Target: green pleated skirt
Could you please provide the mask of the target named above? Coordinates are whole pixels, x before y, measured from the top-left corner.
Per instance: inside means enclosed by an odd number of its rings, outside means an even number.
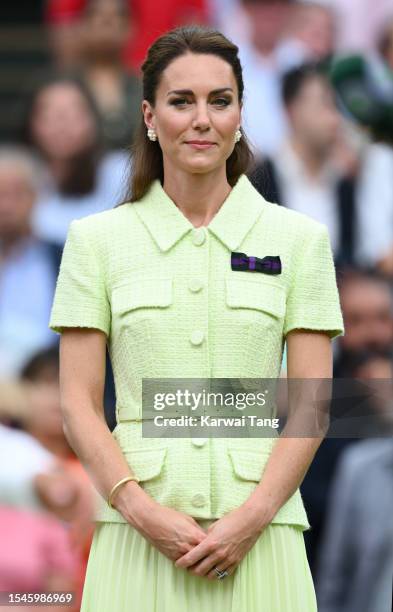
[[[202,610],[208,612],[317,612],[317,606],[314,586],[307,558],[302,530],[294,525],[270,524],[263,532],[253,547],[243,559],[232,575],[222,580],[213,580],[193,575],[183,568],[178,568],[127,523],[96,523],[84,584],[81,612],[198,612]],[[198,520],[199,524],[206,529],[212,520]]]

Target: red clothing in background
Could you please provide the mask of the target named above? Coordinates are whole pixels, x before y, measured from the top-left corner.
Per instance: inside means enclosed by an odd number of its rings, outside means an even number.
[[[46,21],[51,25],[64,24],[77,20],[86,3],[86,0],[48,0],[46,12]]]
[[[207,23],[209,18],[208,4],[207,0],[161,0],[157,3],[153,0],[128,0],[130,8],[130,18],[133,25],[134,33],[125,47],[124,56],[125,65],[134,70],[138,71],[148,49],[148,48],[159,35],[179,25],[187,23]],[[81,12],[86,4],[86,0],[48,0],[46,16],[47,22],[51,25],[68,23],[79,18]]]

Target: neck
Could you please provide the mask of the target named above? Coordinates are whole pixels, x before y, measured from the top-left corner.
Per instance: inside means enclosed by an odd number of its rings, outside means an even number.
[[[47,163],[52,175],[56,181],[60,183],[68,173],[69,165],[69,159],[53,158],[47,161]]]
[[[31,228],[29,224],[26,224],[17,231],[0,237],[1,253],[2,258],[7,258],[11,253],[16,245],[22,240],[27,237],[31,236]]]
[[[85,59],[86,63],[86,69],[88,73],[90,73],[102,71],[118,73],[123,71],[123,67],[121,55],[117,50],[113,52],[87,55]]]
[[[163,189],[183,213],[195,227],[203,226],[207,226],[216,214],[231,191],[231,187],[227,180],[225,166],[207,174],[190,174],[178,170],[166,169],[164,163],[164,180]]]
[[[267,60],[271,59],[276,48],[277,44],[274,42],[263,40],[256,38],[253,41],[254,48],[258,51],[257,52]]]
[[[295,136],[293,136],[290,141],[290,145],[302,162],[309,176],[313,178],[318,178],[327,162],[329,157],[329,152],[327,148],[317,147],[312,147],[302,139]]]

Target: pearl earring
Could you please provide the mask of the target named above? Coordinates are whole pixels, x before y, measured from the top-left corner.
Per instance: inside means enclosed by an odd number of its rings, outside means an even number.
[[[236,143],[241,139],[242,135],[241,131],[239,130],[241,129],[237,129],[235,133],[234,140],[235,144]]]
[[[147,132],[148,138],[152,141],[156,141],[157,139],[157,135],[154,129],[152,128],[148,128]]]

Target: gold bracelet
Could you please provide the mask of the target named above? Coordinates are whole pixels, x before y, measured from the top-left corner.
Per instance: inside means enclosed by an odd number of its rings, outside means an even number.
[[[112,499],[114,494],[118,489],[121,485],[129,481],[134,481],[139,482],[138,478],[134,476],[129,476],[122,479],[114,485],[108,497],[108,504],[110,508],[115,508],[112,504]]]

